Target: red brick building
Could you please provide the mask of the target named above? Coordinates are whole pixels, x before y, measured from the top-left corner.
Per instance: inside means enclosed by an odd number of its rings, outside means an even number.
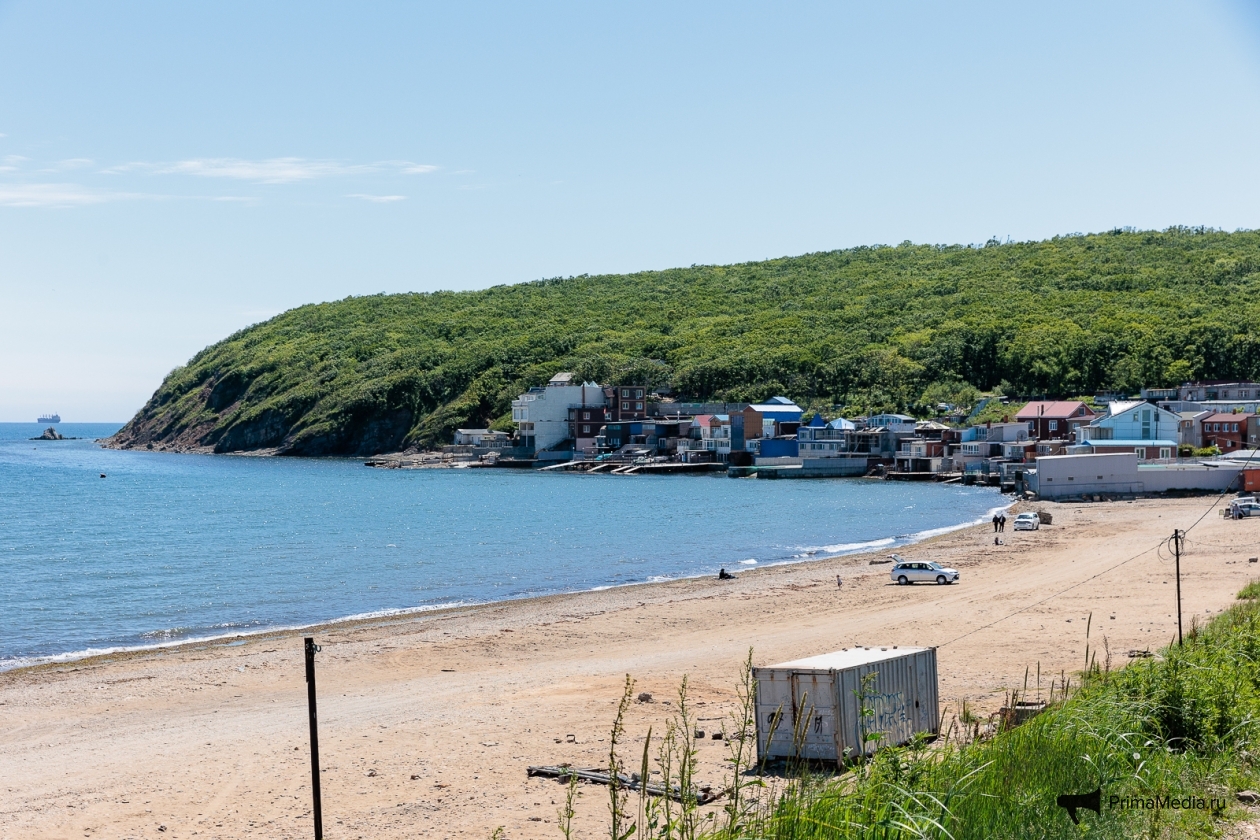
[[[1248,422],[1255,415],[1240,413],[1219,413],[1206,416],[1200,420],[1203,445],[1209,447],[1214,445],[1224,453],[1245,448]]]
[[[1016,421],[1028,423],[1030,438],[1041,440],[1077,440],[1077,429],[1082,425],[1087,425],[1095,419],[1096,414],[1081,401],[1033,401],[1026,404],[1016,415]]]

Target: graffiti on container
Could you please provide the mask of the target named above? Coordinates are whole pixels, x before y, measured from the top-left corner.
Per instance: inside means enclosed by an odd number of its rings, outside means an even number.
[[[902,692],[895,692],[869,695],[865,696],[866,707],[872,710],[874,714],[871,723],[871,729],[878,731],[888,731],[908,722],[907,704]]]

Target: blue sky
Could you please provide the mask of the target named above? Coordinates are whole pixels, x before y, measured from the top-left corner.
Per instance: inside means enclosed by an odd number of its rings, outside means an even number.
[[[168,373],[208,343],[293,306],[366,293],[476,288],[556,276],[751,260],[875,243],[1017,240],[1125,226],[1207,225],[1228,229],[1260,227],[1260,19],[1253,4],[1195,3],[588,4],[330,4],[0,3],[0,329],[0,421],[26,421],[49,409],[70,420],[126,420]]]

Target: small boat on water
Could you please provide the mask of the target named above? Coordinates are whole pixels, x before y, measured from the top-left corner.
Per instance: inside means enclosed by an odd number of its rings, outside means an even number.
[[[58,413],[53,413],[39,417],[36,422],[41,423],[60,423],[61,419]]]

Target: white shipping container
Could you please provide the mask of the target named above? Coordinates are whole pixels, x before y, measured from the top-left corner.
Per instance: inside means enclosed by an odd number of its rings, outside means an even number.
[[[865,740],[867,754],[882,746],[904,744],[920,733],[939,734],[939,704],[935,647],[888,647],[878,648],[857,647],[775,665],[754,668],[758,749],[760,760],[793,757],[842,763],[861,754]],[[863,724],[862,707],[872,711]]]

